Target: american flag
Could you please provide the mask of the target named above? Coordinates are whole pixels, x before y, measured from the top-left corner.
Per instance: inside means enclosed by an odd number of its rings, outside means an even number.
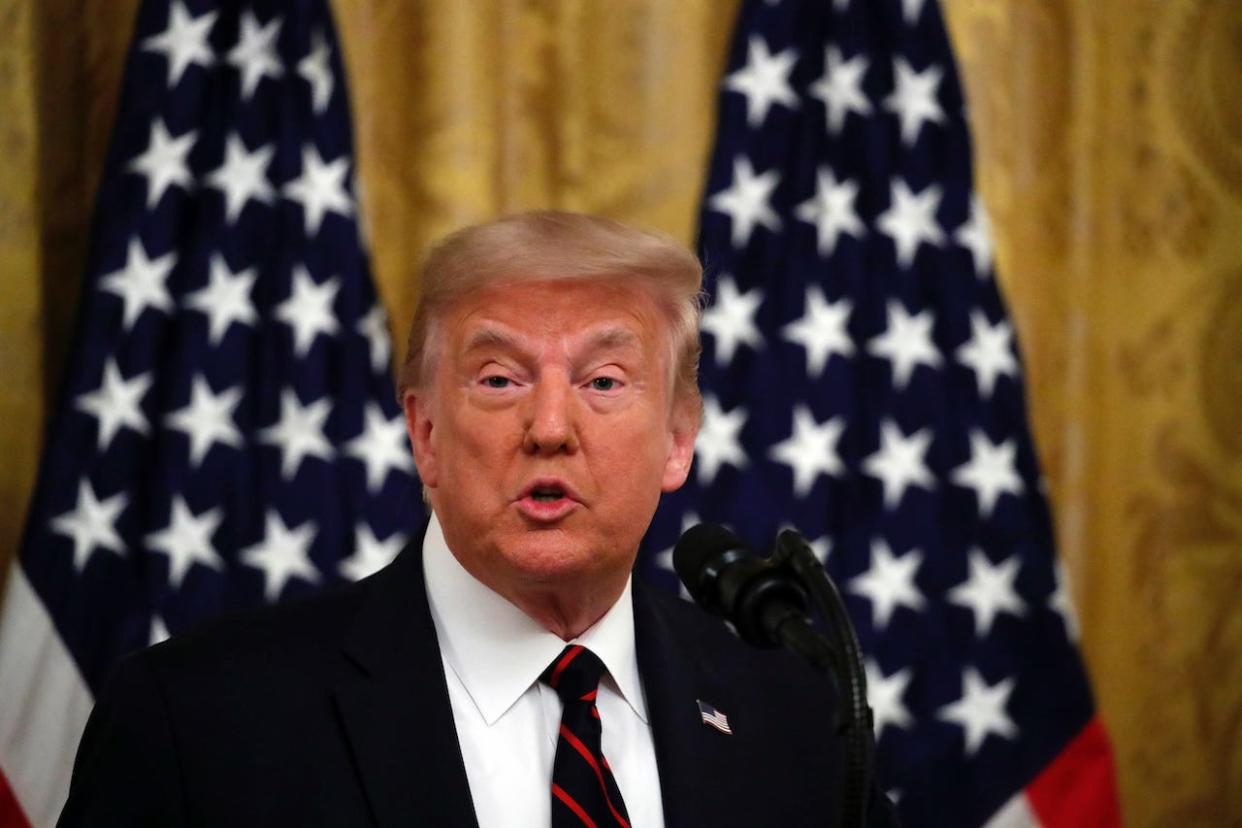
[[[720,97],[718,134],[701,216],[701,244],[712,300],[703,317],[705,417],[691,481],[661,506],[648,537],[648,573],[669,583],[669,550],[680,532],[701,520],[726,523],[756,544],[768,543],[789,524],[805,532],[844,593],[863,646],[878,743],[877,775],[908,825],[1108,825],[1118,823],[1108,740],[1098,721],[1076,645],[1077,632],[1065,582],[1055,560],[1050,518],[1026,418],[1019,355],[994,274],[987,216],[972,187],[971,154],[961,90],[940,13],[934,0],[749,0],[743,6]]]
[[[76,335],[58,409],[50,428],[18,564],[9,575],[0,642],[0,824],[51,824],[63,803],[74,750],[94,695],[119,657],[224,612],[273,602],[370,573],[390,560],[422,519],[413,466],[390,375],[391,343],[360,240],[349,115],[338,42],[325,0],[229,2],[148,0],[141,5],[100,192]]]
[[[728,717],[722,712],[718,710],[711,704],[698,700],[697,702],[701,716],[701,720],[704,724],[713,728],[727,735],[732,735],[732,731],[728,721]]]

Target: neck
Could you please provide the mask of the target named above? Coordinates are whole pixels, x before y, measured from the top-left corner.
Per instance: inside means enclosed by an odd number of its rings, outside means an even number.
[[[568,597],[565,590],[546,591],[510,595],[499,593],[542,626],[565,641],[569,641],[581,635],[601,619],[614,605],[624,590],[624,583],[620,589],[605,591],[594,589],[587,591],[594,594],[573,593]]]

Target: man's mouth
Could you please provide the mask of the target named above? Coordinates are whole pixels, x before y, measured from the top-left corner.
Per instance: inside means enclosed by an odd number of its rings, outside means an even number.
[[[537,522],[548,523],[557,521],[574,511],[582,504],[578,496],[565,482],[553,479],[538,480],[526,488],[516,502],[518,509],[529,518]]]
[[[554,486],[537,486],[531,490],[530,497],[538,502],[545,503],[552,503],[566,496],[562,488]]]

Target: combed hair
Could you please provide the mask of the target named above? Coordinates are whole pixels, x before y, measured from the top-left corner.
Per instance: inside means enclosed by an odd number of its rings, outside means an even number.
[[[422,268],[420,297],[408,338],[406,356],[398,378],[398,399],[409,390],[418,388],[433,369],[436,353],[433,328],[449,304],[467,294],[497,284],[553,280],[596,280],[636,284],[648,291],[669,322],[673,347],[674,399],[693,402],[696,413],[702,408],[697,376],[701,348],[698,329],[702,306],[702,268],[696,256],[670,237],[603,218],[562,211],[536,211],[512,215],[487,223],[468,227],[448,235],[431,249]]]

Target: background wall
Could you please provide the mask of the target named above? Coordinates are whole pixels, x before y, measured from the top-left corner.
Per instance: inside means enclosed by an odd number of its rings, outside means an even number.
[[[981,186],[994,221],[1001,272],[1025,354],[1033,420],[1058,520],[1059,547],[1074,583],[1087,659],[1117,753],[1127,823],[1134,826],[1242,825],[1242,613],[1233,610],[1242,592],[1242,94],[1242,4],[1228,0],[943,0],[970,96]],[[417,261],[429,240],[464,223],[523,207],[552,205],[607,214],[692,237],[719,76],[737,0],[489,0],[485,2],[352,0],[335,4],[348,64],[376,277],[399,333],[413,312]],[[0,467],[0,570],[14,552],[37,462],[44,417],[53,405],[75,307],[90,216],[136,1],[0,0]]]

